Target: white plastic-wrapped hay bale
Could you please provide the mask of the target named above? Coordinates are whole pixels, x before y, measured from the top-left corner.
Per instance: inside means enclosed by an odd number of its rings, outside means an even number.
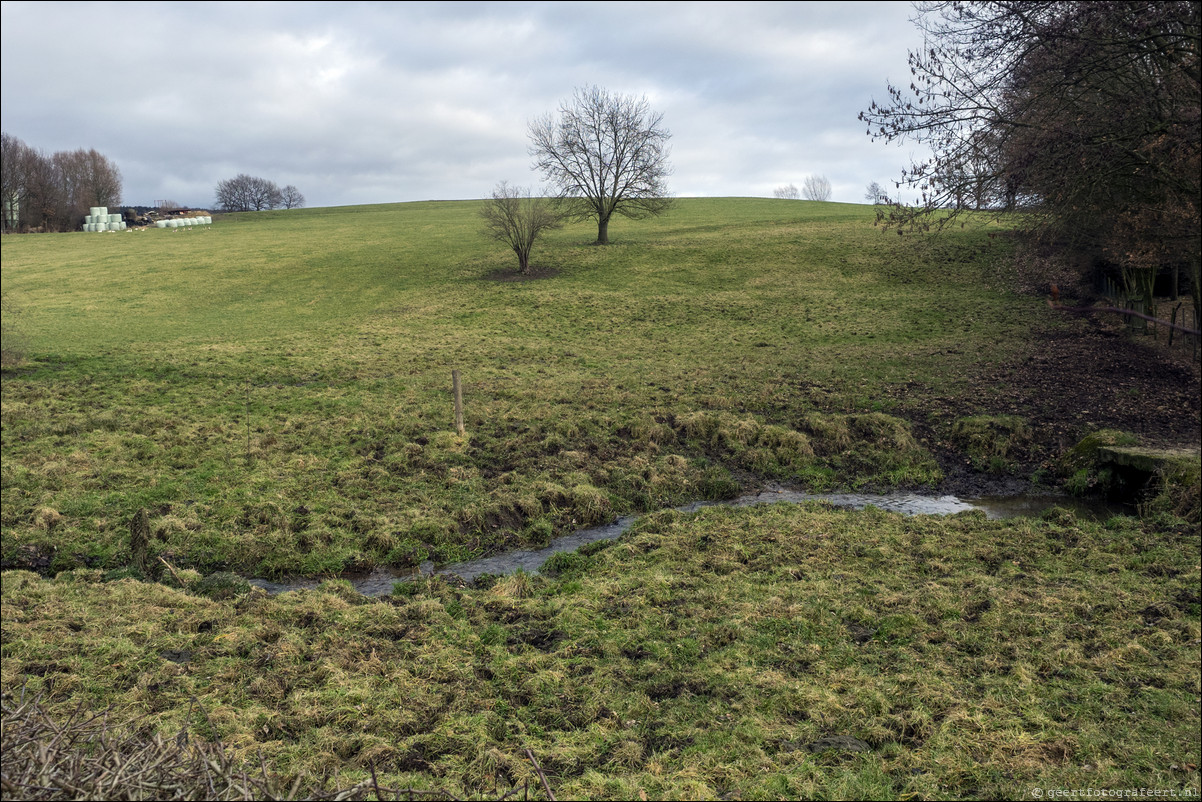
[[[156,228],[167,228],[167,221],[158,220],[154,222]]]

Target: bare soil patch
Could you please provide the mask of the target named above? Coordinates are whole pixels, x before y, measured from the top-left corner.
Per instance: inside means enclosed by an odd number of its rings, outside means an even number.
[[[968,469],[962,456],[944,439],[956,419],[971,415],[1017,415],[1029,421],[1035,436],[1028,452],[1017,456],[1023,467],[1016,476],[1045,466],[1087,434],[1102,429],[1117,429],[1137,435],[1143,445],[1159,447],[1196,447],[1202,439],[1202,390],[1199,367],[1189,346],[1169,348],[1147,337],[1134,337],[1122,327],[1105,320],[1087,319],[1072,325],[1042,332],[1037,338],[1040,344],[1034,353],[1007,363],[981,364],[979,372],[969,376],[969,386],[956,396],[940,396],[917,384],[899,389],[904,411],[938,457],[948,477],[945,489],[949,492],[1009,493],[1019,491],[1017,478],[984,476]]]

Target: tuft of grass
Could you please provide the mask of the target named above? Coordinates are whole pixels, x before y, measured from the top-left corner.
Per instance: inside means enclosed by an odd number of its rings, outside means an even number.
[[[1167,461],[1155,478],[1156,493],[1144,506],[1144,512],[1150,515],[1167,516],[1197,528],[1202,521],[1202,468],[1196,460],[1188,458],[1177,458]]]
[[[951,438],[956,447],[967,456],[976,469],[997,473],[1005,473],[1013,471],[1034,437],[1030,424],[1020,417],[1011,415],[978,415],[957,419],[953,425]]]

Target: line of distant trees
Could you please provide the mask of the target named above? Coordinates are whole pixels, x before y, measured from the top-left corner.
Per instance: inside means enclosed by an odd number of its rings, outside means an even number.
[[[305,197],[293,184],[281,188],[268,179],[241,174],[236,177],[218,182],[215,190],[217,207],[228,212],[237,212],[300,208],[305,205]]]
[[[807,200],[816,201],[829,201],[832,195],[832,187],[830,181],[824,176],[807,176],[803,183],[803,188],[800,192],[795,185],[791,184],[776,188],[773,193],[775,198],[780,199],[796,200],[803,197]]]
[[[122,176],[115,163],[94,149],[63,151],[48,154],[5,132],[0,143],[0,199],[3,205],[3,230],[7,232],[79,230],[91,207],[115,207],[120,205],[122,193]]]

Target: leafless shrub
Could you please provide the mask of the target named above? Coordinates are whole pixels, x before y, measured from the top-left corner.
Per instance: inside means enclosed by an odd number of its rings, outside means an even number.
[[[548,231],[561,228],[563,216],[550,198],[533,195],[529,189],[512,187],[503,181],[494,190],[491,198],[480,209],[486,235],[509,246],[518,257],[518,273],[525,274],[529,273],[531,252],[538,239]]]
[[[806,200],[817,201],[829,201],[832,195],[832,187],[829,179],[825,176],[807,176],[803,182],[802,195]]]

